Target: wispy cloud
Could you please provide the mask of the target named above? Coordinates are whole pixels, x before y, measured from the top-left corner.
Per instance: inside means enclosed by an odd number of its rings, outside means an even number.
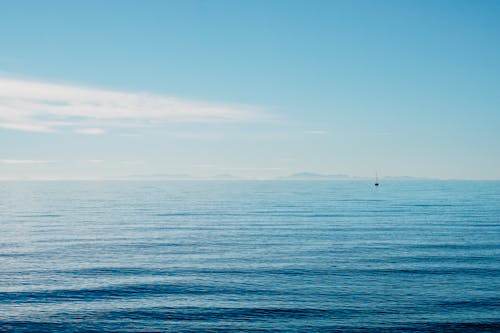
[[[78,133],[94,135],[101,134],[111,127],[156,127],[175,122],[216,122],[239,121],[253,121],[261,119],[262,113],[256,108],[245,106],[236,106],[201,102],[160,95],[146,93],[114,91],[71,85],[49,83],[0,77],[0,128],[23,131],[40,132],[50,132],[59,131],[66,128]]]
[[[17,165],[25,165],[42,164],[55,163],[55,161],[49,160],[28,160],[8,159],[0,159],[0,164]]]
[[[19,121],[15,122],[9,122],[9,117],[6,115],[0,114],[0,128],[15,130],[23,131],[36,132],[55,132],[50,125],[41,123],[35,123],[28,121],[23,122]],[[0,105],[0,111],[3,112],[3,111]]]
[[[89,135],[98,135],[106,133],[104,132],[106,131],[100,128],[82,128],[80,129],[76,129],[75,132],[77,133]]]

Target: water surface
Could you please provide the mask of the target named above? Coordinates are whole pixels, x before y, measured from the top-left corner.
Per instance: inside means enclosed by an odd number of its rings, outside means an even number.
[[[0,332],[56,331],[61,332],[204,332],[217,331],[294,332],[500,332],[500,182],[434,181],[383,182],[379,189],[365,181],[245,181],[89,182],[0,182]]]

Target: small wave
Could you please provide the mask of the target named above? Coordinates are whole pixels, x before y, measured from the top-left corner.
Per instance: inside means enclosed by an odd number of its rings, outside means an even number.
[[[411,207],[455,207],[455,205],[449,204],[427,204],[421,203],[423,204],[410,204],[404,205],[402,206]]]
[[[500,332],[500,322],[437,322],[433,323],[418,323],[396,327],[383,328],[383,331],[391,333],[400,332],[412,332],[447,333],[496,333]]]
[[[500,268],[485,268],[473,267],[469,268],[461,267],[456,268],[436,268],[420,269],[416,269],[400,270],[401,273],[420,274],[425,274],[448,275],[465,275],[488,276],[500,276]]]
[[[29,218],[56,218],[64,216],[60,214],[39,214],[33,213],[35,214],[26,214],[18,215],[18,217]]]
[[[322,309],[310,308],[210,308],[188,307],[164,307],[164,308],[116,311],[110,313],[106,313],[106,317],[126,317],[132,319],[146,319],[186,321],[197,320],[203,321],[220,320],[242,321],[263,319],[267,320],[275,318],[284,319],[296,319],[318,317],[338,314],[341,310]]]
[[[500,244],[494,243],[496,244],[483,244],[479,243],[471,244],[466,244],[444,243],[435,244],[425,243],[419,244],[409,244],[404,247],[415,249],[433,249],[440,250],[444,249],[449,250],[465,250],[484,249],[482,250],[491,249],[500,249]]]
[[[65,301],[87,301],[92,302],[98,300],[120,299],[127,298],[127,299],[140,298],[146,296],[177,295],[186,295],[229,294],[240,295],[259,294],[270,295],[278,293],[274,290],[229,287],[194,284],[137,284],[135,285],[112,286],[100,288],[72,289],[62,289],[46,291],[0,292],[0,298],[3,302],[16,303],[49,303]]]
[[[220,217],[226,216],[235,217],[244,216],[247,214],[245,213],[238,213],[218,212],[171,212],[167,213],[159,213],[153,214],[153,216],[162,217],[184,217],[205,216],[222,216]]]
[[[392,333],[414,332],[439,333],[495,333],[500,332],[500,322],[496,321],[458,322],[429,322],[403,323],[399,325],[377,324],[368,325],[361,323],[355,325],[329,324],[325,325],[303,322],[315,318],[337,318],[342,317],[342,313],[329,310],[313,309],[294,309],[240,308],[217,308],[209,310],[202,310],[195,308],[178,308],[174,310],[160,309],[106,312],[100,312],[64,318],[55,318],[51,321],[0,321],[0,332],[132,332],[195,332],[199,333],[208,332],[278,332],[299,331],[361,333],[381,332]],[[285,321],[302,319],[301,325],[295,326]],[[254,325],[260,321],[265,321],[264,325]]]
[[[9,258],[24,257],[29,256],[32,254],[30,253],[0,253],[0,258]]]
[[[494,297],[493,298],[479,299],[472,300],[450,301],[443,301],[438,303],[437,305],[442,307],[447,310],[452,311],[456,311],[456,309],[480,308],[485,310],[498,309],[500,310],[500,298]]]

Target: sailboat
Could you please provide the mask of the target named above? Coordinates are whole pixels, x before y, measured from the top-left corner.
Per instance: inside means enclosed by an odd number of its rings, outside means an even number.
[[[379,186],[378,174],[376,172],[376,177],[374,185],[377,187]]]

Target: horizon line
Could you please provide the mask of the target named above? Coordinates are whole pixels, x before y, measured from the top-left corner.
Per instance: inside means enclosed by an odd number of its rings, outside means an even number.
[[[359,177],[337,178],[296,178],[279,176],[277,177],[235,177],[220,178],[214,177],[193,177],[160,177],[156,178],[148,177],[76,177],[61,178],[41,177],[0,178],[0,182],[41,182],[64,181],[87,181],[91,182],[100,181],[126,181],[131,182],[158,181],[162,182],[175,181],[277,181],[324,182],[337,182],[360,181],[372,181],[374,177]],[[389,182],[398,181],[406,181],[410,182],[423,181],[500,181],[500,178],[451,178],[423,177],[401,176],[389,176],[378,179]]]

